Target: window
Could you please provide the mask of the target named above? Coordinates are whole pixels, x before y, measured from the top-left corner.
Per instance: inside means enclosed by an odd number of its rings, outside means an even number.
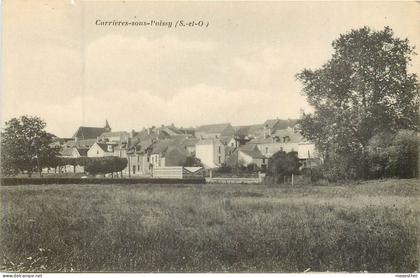
[[[99,154],[99,151],[97,151],[97,154]]]
[[[268,147],[266,147],[265,152],[268,153]]]
[[[262,161],[263,164],[265,164],[265,158],[263,158]]]
[[[140,162],[140,156],[137,156],[137,162]]]
[[[218,158],[218,162],[220,165],[221,161],[221,156],[219,156]]]
[[[134,175],[136,171],[136,167],[134,166],[132,166],[132,171]]]
[[[137,168],[138,171],[140,171],[140,165],[138,165]]]
[[[218,152],[221,153],[221,146],[218,147]]]

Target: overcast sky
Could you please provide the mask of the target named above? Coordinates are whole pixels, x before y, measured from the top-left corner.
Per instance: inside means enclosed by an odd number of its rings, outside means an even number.
[[[408,38],[413,45],[420,46],[420,5],[414,2],[356,2],[348,3],[326,2],[268,2],[192,3],[170,2],[161,3],[145,2],[73,1],[32,1],[15,0],[3,2],[1,109],[1,122],[25,114],[41,116],[47,123],[47,130],[59,136],[70,137],[79,126],[102,126],[107,118],[113,130],[130,130],[152,125],[171,124],[187,127],[210,123],[229,122],[235,125],[260,123],[269,118],[298,118],[301,110],[311,111],[300,91],[300,85],[294,75],[305,68],[315,69],[325,63],[332,53],[331,42],[340,34],[366,25],[378,30],[388,24],[399,37]],[[202,20],[209,23],[208,28],[129,27],[99,26],[94,23],[98,20],[134,20],[151,21]],[[419,72],[420,60],[417,56],[413,61],[412,71]]]

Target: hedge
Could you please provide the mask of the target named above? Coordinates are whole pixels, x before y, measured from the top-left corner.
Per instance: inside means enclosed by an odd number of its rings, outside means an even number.
[[[127,178],[120,178],[116,179],[108,178],[18,178],[10,177],[4,178],[4,177],[0,179],[0,185],[3,186],[28,185],[60,184],[205,184],[205,178],[191,179],[173,179],[151,178],[137,178],[133,179]]]

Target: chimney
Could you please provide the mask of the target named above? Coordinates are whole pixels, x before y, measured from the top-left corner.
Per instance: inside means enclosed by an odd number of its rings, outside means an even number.
[[[149,136],[151,132],[151,128],[147,128],[147,133]]]

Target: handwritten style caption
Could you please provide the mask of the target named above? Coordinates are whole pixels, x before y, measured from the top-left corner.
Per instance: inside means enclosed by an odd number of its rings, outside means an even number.
[[[94,24],[98,26],[121,27],[154,27],[177,28],[206,28],[210,25],[209,21],[199,20],[178,20],[174,21],[156,20],[150,20],[146,21],[140,20],[105,20],[97,19]]]

